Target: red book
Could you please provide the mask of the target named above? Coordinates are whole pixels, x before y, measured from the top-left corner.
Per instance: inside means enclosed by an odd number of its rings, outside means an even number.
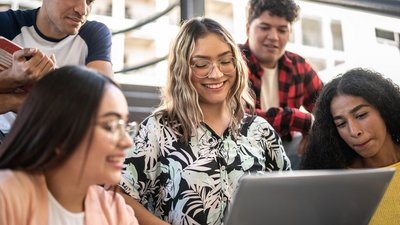
[[[0,36],[0,72],[9,68],[12,64],[12,58],[13,54],[15,51],[23,49],[22,47],[15,43],[2,36]],[[21,87],[20,88],[25,91],[29,91],[31,89],[32,85],[33,84],[29,84]]]
[[[22,49],[22,47],[15,43],[2,36],[0,36],[0,72],[8,68],[12,65],[12,56],[15,51]]]

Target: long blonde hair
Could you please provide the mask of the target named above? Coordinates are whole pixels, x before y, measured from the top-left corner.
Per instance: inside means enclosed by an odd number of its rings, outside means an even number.
[[[239,131],[240,123],[244,116],[245,112],[245,107],[248,106],[252,114],[254,111],[254,101],[249,93],[248,80],[248,68],[237,45],[229,32],[217,22],[208,18],[193,18],[183,23],[178,34],[171,47],[169,58],[169,66],[167,83],[162,92],[162,98],[160,106],[155,111],[155,115],[161,115],[166,123],[173,128],[174,132],[179,136],[181,141],[188,143],[192,134],[203,120],[203,114],[199,104],[198,95],[191,81],[192,72],[190,66],[191,56],[194,50],[196,40],[210,33],[218,35],[229,45],[236,60],[236,73],[237,79],[227,97],[227,101],[230,105],[233,118],[232,119],[231,128],[235,136]]]

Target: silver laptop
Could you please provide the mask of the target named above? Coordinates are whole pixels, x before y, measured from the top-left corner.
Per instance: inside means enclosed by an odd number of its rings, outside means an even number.
[[[378,169],[346,170],[317,170],[297,171],[245,176],[241,180],[234,196],[233,201],[225,217],[224,225],[342,225],[359,225],[368,224],[395,172],[395,168],[382,168]]]

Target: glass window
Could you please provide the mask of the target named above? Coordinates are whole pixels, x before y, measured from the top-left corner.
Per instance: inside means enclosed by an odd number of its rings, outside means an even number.
[[[375,33],[377,38],[387,39],[388,40],[395,41],[395,37],[394,32],[381,29],[377,28],[375,28]]]
[[[321,58],[307,57],[308,62],[312,65],[313,69],[318,72],[319,71],[326,69],[326,60]]]
[[[322,48],[323,46],[322,33],[322,26],[321,21],[317,19],[303,17],[301,23],[302,33],[302,37],[303,45]]]
[[[344,51],[343,40],[342,28],[341,23],[339,20],[332,20],[331,23],[331,30],[332,36],[333,46],[332,46],[334,50]]]

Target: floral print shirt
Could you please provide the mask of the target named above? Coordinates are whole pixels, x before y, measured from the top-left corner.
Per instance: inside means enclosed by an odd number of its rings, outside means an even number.
[[[205,124],[201,124],[193,134],[188,144],[181,143],[170,127],[165,125],[160,117],[150,116],[141,123],[138,134],[134,139],[134,146],[129,150],[126,158],[120,187],[131,196],[136,199],[155,215],[172,224],[222,224],[225,211],[229,206],[240,177],[247,174],[281,170],[290,170],[290,162],[285,153],[278,135],[266,120],[260,117],[247,115],[243,120],[239,135],[233,136],[228,128],[221,137]]]

